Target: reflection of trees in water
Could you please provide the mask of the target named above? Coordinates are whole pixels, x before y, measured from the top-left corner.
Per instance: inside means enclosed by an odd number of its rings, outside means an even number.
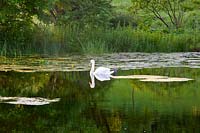
[[[137,95],[141,95],[144,97],[142,99],[134,98],[137,102],[134,113],[127,114],[131,118],[127,120],[130,126],[129,125],[131,131],[141,131],[145,130],[151,132],[164,132],[162,131],[171,132],[199,132],[199,128],[200,118],[198,114],[199,100],[198,96],[199,92],[199,78],[198,74],[200,71],[197,69],[181,68],[183,69],[177,68],[173,68],[171,69],[168,68],[164,69],[155,69],[135,70],[133,74],[155,74],[171,76],[184,77],[189,77],[194,79],[194,81],[187,82],[183,83],[151,83],[141,82],[133,80],[131,81],[131,85],[135,92],[135,98]],[[152,102],[155,102],[154,105],[158,106],[157,108],[150,106]],[[141,100],[146,99],[146,103]]]
[[[8,72],[1,72],[0,77],[0,88],[2,88],[0,91],[2,91],[1,95],[3,95],[3,93],[7,96],[11,95],[16,96],[14,95],[33,96],[48,96],[57,97],[61,95],[62,93],[64,96],[63,92],[68,92],[68,89],[78,90],[84,88],[88,88],[88,80],[89,80],[86,74],[86,72],[73,72],[67,73],[63,72],[59,72],[47,73],[49,72],[44,73],[40,72],[34,73],[28,73]]]
[[[0,132],[4,132],[14,130],[18,131],[53,132],[64,132],[68,131],[85,132],[109,132],[114,131],[141,132],[145,131],[158,132],[166,131],[173,132],[191,132],[189,131],[199,132],[199,118],[198,90],[199,78],[198,76],[199,70],[187,70],[183,71],[178,71],[184,77],[188,75],[195,79],[195,81],[181,84],[155,84],[140,82],[133,80],[128,80],[133,89],[132,94],[132,104],[125,108],[118,107],[114,109],[110,107],[105,108],[99,105],[104,98],[107,90],[114,86],[114,90],[116,86],[112,81],[106,82],[97,82],[95,89],[90,89],[88,83],[89,79],[89,72],[64,72],[42,73],[23,73],[7,72],[9,73],[0,72],[0,95],[9,96],[14,96],[18,95],[23,96],[40,96],[50,98],[61,97],[61,102],[43,106],[30,106],[0,104]],[[174,98],[175,99],[183,95],[184,97],[189,95],[191,97],[195,96],[191,110],[190,109],[190,104],[184,108],[192,112],[176,111],[179,107],[174,107],[173,112],[161,112],[149,106],[143,106],[144,102],[137,98],[138,93],[147,95],[147,96],[151,95],[155,96],[157,101],[164,103],[168,103],[170,98]],[[148,72],[140,74],[152,74],[159,73],[164,75],[162,72],[150,70],[145,70]],[[120,80],[117,85],[124,83],[123,87],[127,87],[127,82]],[[133,72],[137,73],[137,69]],[[126,75],[130,75],[129,71]],[[131,108],[130,110],[126,108]]]
[[[150,132],[164,132],[162,131],[171,132],[199,132],[200,130],[199,125],[200,121],[200,117],[198,107],[194,106],[185,110],[184,106],[182,111],[178,111],[180,106],[178,107],[172,107],[173,112],[170,112],[171,109],[166,109],[165,108],[166,112],[158,111],[153,107],[147,106],[141,101],[136,101],[140,99],[135,98],[137,99],[132,98],[137,102],[135,109],[134,107],[134,112],[128,112],[128,114],[125,114],[129,117],[125,121],[127,121],[128,129],[126,130],[133,132],[137,131],[138,132],[145,132],[143,131]],[[168,94],[166,95],[161,95],[151,88],[156,86],[151,86],[148,84],[144,85],[146,86],[140,85],[143,84],[144,83],[131,81],[134,90],[136,94],[135,94],[136,96],[138,92],[140,93],[144,93],[144,96],[148,95],[146,94],[157,96],[155,97],[159,97],[153,100],[155,100],[159,103],[160,102],[166,104],[170,102],[170,98]],[[181,87],[177,89],[182,89],[182,86],[178,86]],[[151,105],[150,103],[153,101],[149,101],[149,105]],[[122,121],[124,121],[125,120],[123,118]],[[161,88],[156,88],[159,89],[163,89]],[[153,99],[148,99],[151,100]]]
[[[93,103],[84,111],[84,115],[85,115],[87,119],[94,121],[97,127],[97,128],[101,129],[102,132],[106,132],[121,131],[122,129],[122,121],[123,113],[116,110],[110,111],[102,109],[99,107],[98,107],[97,103]]]
[[[199,132],[200,130],[199,122],[199,117],[195,117],[190,115],[186,115],[187,113],[187,112],[180,114],[178,114],[173,117],[172,115],[166,114],[159,114],[159,112],[153,112],[145,110],[147,111],[143,112],[140,112],[129,114],[128,115],[129,118],[126,120],[128,124],[128,130],[132,132],[136,132],[134,131],[141,132],[145,132],[143,131],[156,133],[159,132]]]
[[[49,97],[65,97],[71,95],[70,98],[73,94],[77,94],[84,93],[88,88],[89,87],[87,83],[88,83],[88,77],[86,76],[86,72],[71,72],[67,73],[61,72],[54,72],[50,74],[50,76],[49,81],[46,82],[43,89],[40,90],[42,91],[38,92],[43,95],[47,95]]]
[[[182,83],[178,82],[164,83],[160,83],[142,82],[132,81],[132,85],[135,90],[148,92],[154,94],[154,95],[169,98],[174,97],[178,97],[184,94],[189,94],[194,96],[197,94],[197,90],[195,90],[196,86],[197,88],[200,81],[199,75],[200,71],[199,69],[181,68],[156,68],[154,69],[145,69],[132,71],[135,73],[133,74],[141,74],[160,75],[174,77],[185,77],[195,79],[192,81],[184,82]]]
[[[0,72],[0,94],[3,96],[21,96],[19,95],[28,96],[33,96],[38,93],[39,90],[43,88],[44,84],[49,80],[49,76],[45,73],[27,73],[9,72]]]
[[[64,72],[42,73],[20,73],[10,72],[8,73],[1,73],[0,78],[0,89],[1,87],[0,94],[6,96],[10,95],[15,96],[39,96],[51,98],[57,97],[61,97],[60,102],[48,105],[42,106],[32,106],[14,105],[0,104],[0,131],[4,132],[13,130],[20,131],[56,131],[64,132],[65,131],[94,131],[102,130],[97,128],[97,123],[89,119],[85,118],[86,113],[81,113],[88,108],[90,102],[99,99],[104,96],[104,89],[100,89],[100,85],[97,84],[97,87],[94,89],[90,89],[88,84],[89,78],[88,72]],[[110,85],[107,83],[103,83],[102,86],[106,88]]]

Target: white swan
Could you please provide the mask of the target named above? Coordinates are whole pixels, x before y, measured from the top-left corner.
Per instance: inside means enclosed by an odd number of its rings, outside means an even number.
[[[91,65],[92,64],[90,72],[90,76],[92,77],[95,76],[95,78],[101,81],[102,81],[110,80],[110,76],[111,77],[113,76],[111,74],[115,72],[113,71],[111,71],[110,68],[102,67],[98,67],[95,71],[95,60],[90,60]]]
[[[91,82],[89,82],[91,88],[94,88],[95,86],[95,78],[101,81],[110,80],[110,78],[119,79],[139,79],[140,81],[149,82],[174,82],[189,81],[194,79],[182,78],[175,78],[177,77],[171,78],[166,76],[152,75],[134,75],[120,76],[116,76],[110,75],[114,73],[114,71],[111,71],[110,68],[100,67],[98,67],[95,71],[95,62],[94,60],[90,60],[91,65],[92,64],[90,72]]]

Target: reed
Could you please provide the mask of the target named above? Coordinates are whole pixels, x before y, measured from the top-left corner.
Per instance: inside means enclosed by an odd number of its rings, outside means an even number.
[[[77,25],[59,26],[48,25],[48,26],[41,27],[33,32],[34,33],[29,41],[24,43],[19,41],[13,41],[11,46],[7,41],[0,45],[0,51],[1,55],[8,56],[12,55],[13,56],[38,54],[41,55],[62,55],[70,53],[91,54],[113,53],[116,52],[187,52],[200,47],[200,35],[198,32],[190,33],[166,33],[159,31],[146,31],[134,29],[131,27],[127,27],[107,28],[103,27],[97,28],[81,28]]]

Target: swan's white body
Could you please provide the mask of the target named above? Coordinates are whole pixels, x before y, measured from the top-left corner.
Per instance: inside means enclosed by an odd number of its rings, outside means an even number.
[[[110,76],[111,77],[113,76],[111,74],[115,72],[113,71],[111,71],[110,68],[102,67],[98,67],[95,71],[95,61],[93,60],[90,61],[92,65],[91,67],[90,74],[91,76],[95,76],[95,78],[101,81],[102,81],[110,80]]]
[[[99,67],[94,71],[94,75],[96,78],[97,79],[101,81],[111,80],[110,79],[110,78],[112,75],[111,74],[115,71],[110,71],[110,69],[108,68],[103,67]]]

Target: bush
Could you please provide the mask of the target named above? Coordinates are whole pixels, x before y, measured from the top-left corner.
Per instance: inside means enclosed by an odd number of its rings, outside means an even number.
[[[59,26],[50,25],[42,28],[44,30],[37,30],[39,29],[34,30],[32,38],[33,41],[25,45],[17,44],[14,46],[18,49],[7,48],[8,42],[5,42],[1,47],[1,54],[8,55],[25,55],[29,54],[54,55],[62,55],[70,53],[97,54],[119,52],[179,52],[194,51],[194,49],[199,47],[200,38],[200,34],[196,33],[193,34],[189,33],[164,33],[160,31],[155,31],[153,32],[134,29],[131,27],[118,27],[114,29],[106,28],[81,28],[76,25]]]
[[[128,14],[116,14],[116,16],[115,14],[111,20],[110,19],[111,27],[117,28],[119,26],[123,27],[127,27],[130,26],[134,28],[135,27],[137,27],[137,22],[135,21],[134,20],[133,16],[132,16]]]

